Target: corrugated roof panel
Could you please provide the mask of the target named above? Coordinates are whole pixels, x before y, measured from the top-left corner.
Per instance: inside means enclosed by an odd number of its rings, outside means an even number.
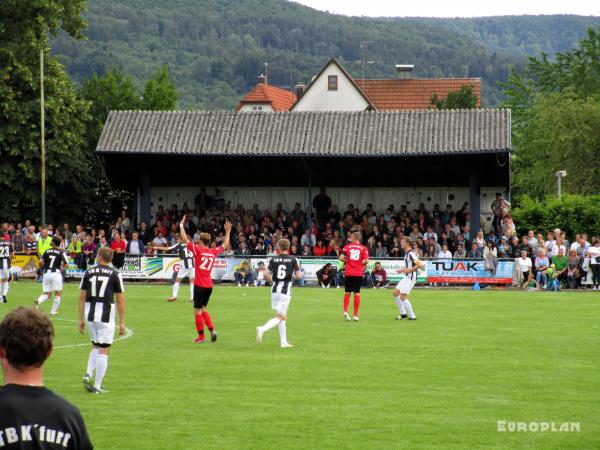
[[[203,112],[119,111],[110,113],[96,150],[102,153],[148,153],[165,154],[289,156],[308,155],[362,156],[470,153],[497,151],[510,151],[510,111],[499,109],[476,109],[472,110],[421,110],[393,111],[266,113]]]

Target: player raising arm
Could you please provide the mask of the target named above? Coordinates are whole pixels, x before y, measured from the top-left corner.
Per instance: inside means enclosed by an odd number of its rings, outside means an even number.
[[[89,356],[86,373],[83,378],[84,387],[90,392],[99,394],[107,392],[102,388],[102,382],[107,370],[109,349],[113,342],[116,327],[114,297],[116,297],[119,320],[119,335],[125,335],[125,307],[124,288],[121,276],[116,268],[109,266],[113,258],[113,252],[108,246],[99,249],[96,266],[86,271],[82,279],[80,287],[79,312],[79,331],[83,334],[87,322],[88,333],[92,344],[92,349]],[[90,383],[95,372],[94,386]]]
[[[177,253],[179,257],[180,261],[179,271],[177,273],[175,282],[172,288],[172,296],[166,300],[172,302],[176,301],[180,286],[181,281],[187,276],[189,278],[190,288],[190,299],[193,300],[194,284],[195,271],[194,268],[194,255],[187,247],[186,243],[182,242],[181,237],[179,237],[176,244],[175,244],[170,247],[154,247],[154,249],[166,252],[170,254]]]
[[[368,262],[368,249],[360,243],[361,235],[359,232],[353,232],[351,236],[351,243],[346,245],[343,249],[339,259],[345,264],[344,268],[345,280],[345,294],[343,302],[344,313],[343,316],[345,320],[349,321],[348,309],[350,298],[350,294],[354,292],[354,308],[353,321],[359,321],[358,313],[360,304],[360,291],[366,266]]]
[[[272,284],[272,292],[271,296],[272,310],[275,311],[276,317],[271,319],[263,325],[256,328],[256,340],[259,345],[265,332],[277,326],[279,327],[280,342],[281,348],[288,348],[293,346],[287,342],[286,328],[287,312],[291,298],[291,290],[293,280],[299,280],[302,276],[299,264],[295,257],[288,255],[288,251],[290,244],[289,239],[280,239],[277,243],[277,256],[272,258],[269,262],[268,268],[265,272],[265,279]]]
[[[408,238],[402,237],[400,243],[401,247],[405,252],[405,259],[404,257],[405,268],[397,270],[397,272],[406,275],[398,284],[393,293],[396,303],[400,311],[400,315],[395,318],[399,320],[407,318],[410,320],[417,320],[413,311],[411,303],[408,297],[417,280],[417,271],[424,266],[424,263],[420,260],[412,249],[411,243]]]
[[[205,323],[211,333],[211,342],[217,341],[217,336],[212,319],[206,308],[208,304],[212,291],[213,285],[211,275],[213,265],[215,260],[218,255],[229,248],[230,242],[230,235],[232,226],[230,222],[226,221],[224,225],[225,233],[225,237],[222,245],[215,248],[210,248],[211,240],[210,234],[206,233],[201,233],[199,243],[195,244],[189,240],[184,227],[185,221],[185,215],[180,224],[180,233],[182,242],[186,245],[187,249],[193,254],[195,271],[194,284],[194,292],[193,297],[195,321],[198,336],[194,342],[199,343],[205,343],[204,330]]]

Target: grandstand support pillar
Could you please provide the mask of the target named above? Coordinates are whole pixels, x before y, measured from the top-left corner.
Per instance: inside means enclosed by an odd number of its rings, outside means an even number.
[[[151,223],[151,186],[150,175],[147,173],[143,173],[140,178],[138,185],[137,195],[138,197],[136,204],[139,206],[138,215],[140,221],[146,221],[149,227]]]
[[[481,203],[480,196],[480,187],[478,175],[474,170],[471,170],[469,176],[469,206],[471,215],[470,232],[470,237],[473,238],[481,227],[480,210]]]

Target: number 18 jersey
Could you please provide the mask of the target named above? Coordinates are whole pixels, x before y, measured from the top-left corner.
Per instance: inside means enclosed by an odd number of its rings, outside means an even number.
[[[199,287],[208,288],[212,288],[213,286],[211,275],[213,265],[216,257],[224,251],[223,247],[219,246],[215,248],[201,247],[189,241],[186,247],[194,254],[194,262],[195,272],[194,285]]]
[[[345,256],[346,256],[344,270],[345,276],[351,276],[362,277],[365,270],[363,265],[363,261],[368,261],[369,257],[367,248],[359,243],[352,243],[345,246],[342,251]]]

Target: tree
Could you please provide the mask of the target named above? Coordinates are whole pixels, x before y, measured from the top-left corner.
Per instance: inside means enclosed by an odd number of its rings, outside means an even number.
[[[514,153],[513,158],[513,182],[516,195],[527,194],[539,200],[555,190],[554,171],[566,169],[569,174],[564,181],[565,190],[571,193],[588,194],[600,191],[600,131],[600,30],[589,29],[586,38],[580,41],[578,47],[564,53],[557,53],[554,62],[545,53],[539,58],[531,58],[523,74],[513,70],[503,87],[507,99],[504,106],[511,108],[513,122],[512,133]]]
[[[449,92],[446,98],[440,98],[436,93],[432,94],[431,103],[437,109],[472,109],[477,107],[478,100],[478,96],[474,93],[472,85],[464,85],[458,90]]]
[[[38,218],[40,209],[40,106],[39,51],[48,47],[47,33],[55,33],[62,29],[77,39],[86,22],[79,16],[85,7],[84,0],[40,0],[33,2],[23,2],[19,0],[4,0],[0,5],[0,148],[2,162],[0,169],[0,217],[11,219],[26,217]],[[46,51],[45,83],[46,101],[46,143],[47,199],[49,216],[67,220],[80,217],[93,194],[94,176],[89,160],[96,157],[86,152],[85,132],[89,103],[78,96],[76,86],[68,78],[62,66]]]
[[[141,100],[137,93],[131,77],[127,77],[116,69],[112,69],[106,72],[104,76],[100,77],[94,73],[91,79],[85,81],[82,90],[82,96],[91,103],[90,111],[91,115],[88,127],[87,139],[89,148],[94,150],[99,138],[109,113],[112,110],[138,110],[141,106]]]
[[[514,180],[514,187],[517,193],[525,193],[539,199],[556,192],[556,181],[555,172],[559,170],[567,170],[568,176],[562,180],[564,191],[574,194],[594,194],[600,191],[600,103],[597,97],[580,98],[570,88],[560,93],[553,93],[536,98],[529,110],[527,120],[515,136],[515,145],[518,150],[513,160]]]
[[[173,110],[177,108],[178,94],[174,83],[171,78],[168,66],[164,65],[158,69],[155,75],[146,82],[142,96],[142,108],[146,110]]]

